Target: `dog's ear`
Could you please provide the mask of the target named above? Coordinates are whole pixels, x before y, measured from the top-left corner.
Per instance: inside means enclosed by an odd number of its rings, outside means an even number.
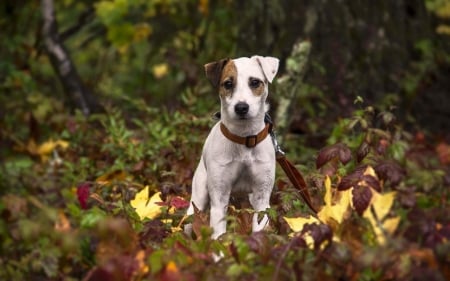
[[[204,65],[206,76],[213,86],[217,88],[219,85],[221,76],[223,69],[228,61],[230,60],[228,59],[223,59],[221,60],[216,62],[212,62],[205,65]]]
[[[278,70],[279,64],[279,59],[278,59],[274,57],[270,57],[254,56],[262,69],[265,76],[269,83],[271,83],[276,74]]]

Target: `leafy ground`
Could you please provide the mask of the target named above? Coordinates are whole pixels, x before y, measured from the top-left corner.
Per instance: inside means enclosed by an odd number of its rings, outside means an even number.
[[[207,214],[198,212],[191,218],[185,217],[191,179],[203,141],[212,123],[209,116],[195,116],[186,112],[157,110],[136,102],[134,116],[125,118],[119,110],[109,110],[109,114],[93,116],[87,119],[80,115],[55,117],[42,125],[30,114],[22,125],[28,127],[28,138],[20,140],[6,128],[2,132],[15,152],[1,167],[0,234],[1,238],[0,279],[7,280],[341,280],[448,280],[450,276],[450,205],[449,178],[450,146],[444,141],[432,141],[420,132],[412,134],[403,130],[391,112],[362,106],[349,118],[338,121],[321,149],[305,148],[305,136],[287,135],[284,145],[291,160],[298,163],[308,182],[314,205],[320,210],[317,216],[312,215],[281,171],[277,171],[276,187],[272,197],[272,207],[266,211],[271,219],[269,230],[252,234],[249,221],[251,209],[230,207],[228,233],[216,241],[210,239]],[[186,236],[181,230],[185,222],[193,222],[194,238]],[[213,259],[221,253],[223,257],[218,262]]]

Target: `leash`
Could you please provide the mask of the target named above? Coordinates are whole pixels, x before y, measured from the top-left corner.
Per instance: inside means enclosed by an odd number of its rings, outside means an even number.
[[[260,132],[256,135],[244,137],[237,136],[233,134],[221,123],[220,128],[225,137],[234,142],[240,144],[245,145],[250,148],[255,146],[264,139],[270,134],[275,150],[276,156],[276,160],[283,170],[295,188],[298,189],[303,200],[314,213],[317,213],[317,211],[314,207],[311,200],[306,183],[301,173],[296,168],[286,157],[285,152],[281,148],[276,138],[276,135],[273,129],[273,123],[269,114],[266,113],[264,120],[266,124],[265,128]],[[220,111],[213,115],[215,118],[220,120]]]

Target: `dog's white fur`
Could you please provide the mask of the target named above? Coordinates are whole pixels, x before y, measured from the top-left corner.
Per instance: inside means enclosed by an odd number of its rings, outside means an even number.
[[[190,215],[194,213],[193,203],[203,212],[210,204],[210,225],[214,231],[212,236],[215,240],[226,231],[226,213],[231,193],[248,193],[250,203],[256,212],[265,211],[269,206],[269,200],[273,188],[275,175],[275,152],[270,136],[252,148],[232,142],[223,135],[218,122],[212,129],[205,142],[201,158],[193,178],[191,204],[186,214]],[[278,69],[279,60],[272,57],[254,56],[250,58],[244,57],[232,60],[237,73],[231,95],[220,95],[221,103],[221,121],[233,134],[244,137],[258,134],[265,126],[264,117],[268,107],[266,101],[268,94],[268,83],[271,83]],[[262,219],[258,222],[258,214],[254,213],[252,223],[253,232],[262,230],[268,223],[268,218],[265,214]],[[264,92],[260,95],[255,95],[249,85],[249,80],[255,78],[263,82]],[[237,103],[245,103],[249,105],[248,112],[244,117],[236,113],[235,107]],[[220,89],[225,77],[221,77],[216,86]],[[187,225],[185,231],[190,233],[192,226]]]

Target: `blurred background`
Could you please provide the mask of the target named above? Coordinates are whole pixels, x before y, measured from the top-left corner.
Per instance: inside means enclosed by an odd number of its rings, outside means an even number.
[[[254,54],[275,56],[281,59],[280,75],[286,71],[286,60],[290,55],[295,43],[309,41],[308,60],[302,83],[296,96],[293,129],[306,133],[313,133],[327,123],[329,117],[348,116],[352,110],[355,97],[360,96],[367,102],[397,107],[397,114],[411,126],[419,126],[438,133],[447,133],[450,122],[449,98],[450,78],[450,0],[336,1],[315,0],[305,1],[170,0],[56,1],[33,1],[20,0],[2,2],[0,25],[1,34],[0,53],[0,97],[2,126],[12,126],[31,111],[40,122],[50,122],[60,114],[80,110],[86,114],[119,105],[127,114],[133,114],[133,103],[141,99],[151,107],[181,108],[199,114],[216,110],[217,96],[204,78],[203,67],[205,63],[227,57],[250,56]],[[69,74],[63,75],[59,69],[65,62],[70,66]],[[274,107],[277,102],[277,92],[275,84],[272,96]],[[45,13],[54,14],[54,19],[45,18]],[[311,126],[307,122],[319,122],[320,126]],[[51,52],[52,45],[62,50]]]

